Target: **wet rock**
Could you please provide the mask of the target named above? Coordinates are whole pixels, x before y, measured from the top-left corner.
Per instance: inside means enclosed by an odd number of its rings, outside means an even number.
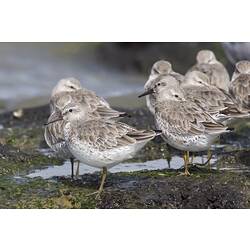
[[[7,175],[15,175],[23,171],[24,172],[28,172],[35,167],[40,167],[46,166],[50,164],[58,164],[58,165],[62,164],[62,160],[59,159],[51,156],[46,156],[37,151],[34,150],[30,151],[23,151],[10,145],[4,145],[0,144],[0,176]]]
[[[87,197],[86,194],[94,191],[87,189],[72,187],[70,185],[64,184],[61,182],[56,182],[52,180],[44,180],[40,178],[31,179],[27,178],[23,178],[23,179],[4,176],[0,176],[0,208],[95,208],[95,200],[91,197]]]
[[[103,195],[102,200],[98,203],[98,207],[103,208],[244,208],[249,206],[249,197],[246,191],[249,187],[249,179],[243,176],[229,174],[224,172],[212,174],[196,173],[189,177],[173,175],[169,176],[146,176],[143,178],[131,176],[132,177],[127,180],[120,176],[119,183],[109,187]]]
[[[46,180],[39,178],[31,179],[27,178],[21,179],[14,179],[10,177],[0,177],[0,208],[249,208],[250,194],[249,195],[250,176],[226,172],[213,171],[212,173],[201,169],[193,169],[193,173],[191,177],[180,176],[178,171],[169,170],[161,171],[142,171],[135,173],[123,173],[109,174],[105,185],[105,189],[100,199],[95,199],[95,196],[88,196],[88,194],[97,190],[100,181],[99,174],[89,174],[83,175],[80,179],[72,181],[70,178],[63,177]]]
[[[237,161],[249,167],[250,167],[250,150],[244,150],[246,151],[239,152],[237,155]]]

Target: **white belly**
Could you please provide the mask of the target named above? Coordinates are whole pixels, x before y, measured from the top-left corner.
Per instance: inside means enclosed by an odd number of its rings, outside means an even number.
[[[205,135],[205,134],[193,136],[185,136],[185,137],[169,135],[164,134],[163,138],[169,145],[175,148],[183,151],[187,151],[196,152],[208,150],[218,137],[218,136]]]
[[[146,142],[115,148],[102,151],[90,146],[89,144],[83,142],[76,139],[73,139],[67,144],[69,149],[71,152],[75,157],[75,158],[88,165],[93,167],[100,168],[105,167],[110,168],[125,160],[132,158],[133,158],[137,151],[139,151],[146,143]]]

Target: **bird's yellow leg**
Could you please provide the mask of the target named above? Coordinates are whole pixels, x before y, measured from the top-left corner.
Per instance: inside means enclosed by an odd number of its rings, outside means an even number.
[[[211,165],[210,161],[212,157],[212,153],[210,149],[209,149],[207,153],[207,159],[208,157],[207,164],[208,167],[210,171],[211,169]]]
[[[87,195],[88,196],[90,196],[96,194],[96,199],[100,198],[101,193],[103,192],[104,186],[105,181],[107,176],[107,167],[103,167],[102,172],[101,178],[101,182],[98,190],[94,192]]]
[[[108,168],[104,167],[103,168],[101,179],[101,183],[98,190],[98,191],[100,195],[103,191],[104,187],[104,185],[107,175],[107,169]]]
[[[184,173],[181,173],[181,175],[185,175],[186,176],[190,175],[189,170],[188,172],[189,158],[189,151],[185,151],[184,154],[183,158],[184,160],[184,165],[185,169]]]
[[[189,172],[188,170],[188,166],[190,161],[189,152],[188,150],[186,153],[185,171],[184,173],[186,176],[191,174]]]

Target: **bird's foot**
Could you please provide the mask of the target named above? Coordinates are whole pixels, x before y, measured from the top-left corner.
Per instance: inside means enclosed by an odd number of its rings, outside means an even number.
[[[185,172],[180,173],[179,176],[191,176],[190,172],[187,170],[185,170]]]
[[[99,190],[94,192],[93,192],[86,195],[86,197],[90,197],[91,196],[96,195],[95,198],[97,200],[101,198],[101,193],[103,192]]]

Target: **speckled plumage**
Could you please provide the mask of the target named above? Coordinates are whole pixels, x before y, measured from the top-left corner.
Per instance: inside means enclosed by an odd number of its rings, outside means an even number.
[[[232,77],[231,81],[233,81],[241,74],[250,74],[250,61],[244,60],[240,61],[235,64],[235,69],[233,74]]]
[[[229,75],[226,69],[222,63],[217,60],[213,52],[209,50],[202,50],[198,52],[196,59],[197,61],[195,65],[190,68],[187,72],[188,73],[192,71],[200,71],[207,75],[209,77],[209,81],[211,85],[216,86],[216,87],[225,91],[228,92],[228,88],[230,80]]]
[[[69,150],[76,159],[93,167],[102,169],[101,183],[97,192],[97,196],[98,198],[103,190],[105,181],[107,174],[107,170],[117,164],[125,160],[132,158],[145,144],[156,136],[162,132],[158,131],[152,131],[138,130],[124,123],[119,122],[114,119],[98,119],[89,117],[88,108],[84,105],[77,103],[68,103],[60,112],[56,112],[54,118],[54,122],[63,119],[66,123],[63,130],[64,134],[64,139]]]
[[[51,98],[52,100],[54,96],[60,94],[58,93],[67,92],[72,92],[77,90],[82,89],[82,87],[80,81],[78,79],[71,77],[67,78],[64,78],[58,81],[58,82],[52,90],[51,94]]]
[[[155,117],[156,125],[158,129],[162,130],[162,134],[165,141],[170,145],[180,150],[193,152],[202,151],[209,149],[211,145],[221,133],[226,132],[226,127],[216,122],[213,118],[197,105],[193,103],[186,101],[165,101],[163,102],[156,102],[156,109]]]
[[[60,111],[67,105],[71,103],[77,103],[80,105],[82,105],[88,114],[88,119],[107,119],[118,118],[126,113],[120,112],[110,108],[109,104],[102,98],[97,96],[93,91],[83,88],[79,89],[79,81],[73,78],[68,78],[63,81],[63,78],[54,89],[50,102],[51,110],[51,114],[48,120],[48,124],[53,119],[56,112]],[[45,127],[45,139],[50,148],[63,158],[69,158],[73,157],[66,144],[64,140],[63,130],[65,123],[63,120],[62,120],[49,124]],[[68,84],[66,89],[65,84]]]
[[[126,124],[119,122],[108,120],[91,120],[86,122],[80,121],[71,122],[70,119],[64,130],[65,139],[69,149],[74,156],[80,161],[97,168],[101,168],[105,167],[109,168],[125,160],[133,157],[146,143],[154,138],[158,134],[154,131],[138,130]]]
[[[179,82],[183,81],[184,77],[184,76],[174,71],[173,72],[172,66],[170,62],[164,60],[160,60],[160,61],[155,62],[153,66],[152,65],[151,73],[147,81],[144,86],[144,90],[146,91],[153,87],[153,86],[157,81],[156,79],[160,76],[165,76],[169,75],[173,77]],[[148,108],[153,115],[155,112],[154,108],[155,102],[155,97],[151,94],[146,96],[146,103]]]
[[[83,105],[88,112],[88,117],[99,118],[106,119],[119,118],[124,115],[125,115],[125,112],[122,112],[112,109],[106,100],[101,97],[98,96],[92,91],[82,88],[82,89],[72,92],[64,92],[54,96],[54,98],[50,100],[53,104],[53,109],[58,108],[60,111],[66,104],[73,103],[78,103],[81,105]]]
[[[194,102],[199,105],[202,109],[211,115],[215,120],[219,122],[228,121],[232,118],[248,117],[250,113],[245,112],[240,109],[238,104],[231,98],[229,94],[226,93],[214,86],[210,85],[208,77],[203,73],[199,71],[193,71],[186,74],[184,81],[180,85],[183,89],[185,93],[185,98],[189,101]]]
[[[155,109],[155,120],[157,128],[161,130],[164,140],[170,145],[178,149],[185,151],[190,151],[194,152],[207,150],[219,135],[227,131],[227,127],[215,121],[215,119],[199,105],[191,99],[187,99],[184,89],[180,87],[179,83],[173,76],[164,76],[158,78],[158,83],[153,86],[152,95],[156,98]]]
[[[249,113],[250,107],[250,74],[240,74],[237,78],[230,83],[230,85],[229,89],[230,93],[236,101],[240,108],[244,110],[248,110]]]
[[[53,119],[53,115],[55,113],[52,113],[48,120],[49,125],[45,126],[45,131],[44,136],[47,143],[50,148],[60,157],[64,159],[74,158],[70,151],[69,151],[64,139],[63,128],[64,130],[65,122],[63,121],[59,121],[52,123],[50,123]]]
[[[50,108],[51,114],[47,122],[50,123],[54,118],[56,111],[59,111],[65,104],[63,100],[62,100],[65,95],[70,96],[71,93],[82,88],[79,80],[71,77],[69,78],[65,78],[60,80],[53,89],[51,94],[50,103]],[[49,147],[60,157],[66,159],[74,157],[69,150],[64,140],[63,129],[66,122],[59,121],[46,125],[44,134],[45,140]]]

